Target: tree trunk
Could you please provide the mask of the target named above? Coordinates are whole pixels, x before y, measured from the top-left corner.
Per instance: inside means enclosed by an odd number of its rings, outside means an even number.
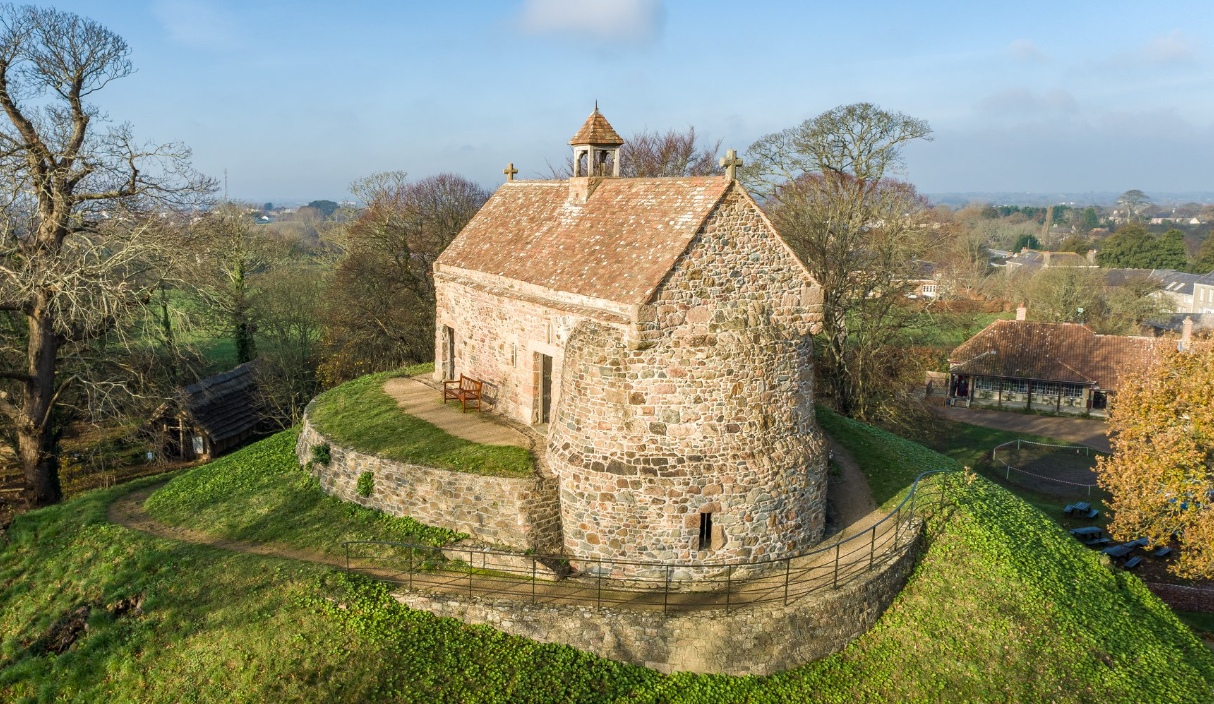
[[[57,455],[54,450],[55,440],[51,423],[51,412],[55,394],[56,365],[59,342],[43,299],[28,318],[29,334],[28,346],[29,378],[25,384],[20,420],[17,424],[18,455],[23,469],[25,494],[33,505],[40,506],[56,503],[61,500]]]

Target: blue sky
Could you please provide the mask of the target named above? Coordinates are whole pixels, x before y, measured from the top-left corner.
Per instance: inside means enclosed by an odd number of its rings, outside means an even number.
[[[116,121],[130,121],[143,139],[185,142],[194,149],[196,167],[217,177],[228,169],[231,197],[261,201],[345,197],[349,181],[376,171],[401,168],[416,177],[452,170],[492,187],[510,160],[529,178],[566,157],[568,141],[597,101],[618,132],[691,126],[741,152],[756,138],[841,104],[867,100],[930,121],[937,139],[908,150],[906,177],[924,191],[1214,191],[1214,2],[1019,1],[1015,2],[795,2],[688,0],[512,0],[452,2],[155,0],[60,1],[46,4],[97,19],[129,41],[138,73],[103,90],[97,101]]]

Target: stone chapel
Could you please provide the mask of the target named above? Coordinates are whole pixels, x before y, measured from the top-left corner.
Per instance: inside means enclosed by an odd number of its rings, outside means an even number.
[[[820,540],[824,527],[826,453],[813,411],[812,335],[820,319],[820,288],[733,174],[737,159],[723,160],[726,174],[700,177],[620,178],[620,149],[624,142],[597,108],[573,138],[573,176],[566,180],[514,181],[514,171],[433,265],[437,296],[436,377],[449,380],[462,374],[482,380],[495,412],[537,427],[547,437],[547,466],[559,482],[562,539],[566,557],[584,565],[596,559],[697,564],[725,561],[760,562],[806,551]]]

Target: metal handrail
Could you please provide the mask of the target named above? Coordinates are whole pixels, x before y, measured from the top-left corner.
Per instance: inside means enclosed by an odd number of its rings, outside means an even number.
[[[599,608],[623,604],[660,609],[664,612],[689,608],[724,608],[727,612],[742,605],[780,601],[784,603],[828,587],[835,590],[874,569],[888,556],[915,542],[902,539],[902,523],[915,521],[920,482],[930,475],[951,473],[956,470],[934,470],[918,474],[906,496],[884,518],[857,534],[799,554],[754,561],[729,560],[694,562],[671,562],[624,560],[594,557],[572,559],[583,564],[583,571],[551,581],[541,590],[537,589],[537,564],[569,564],[570,557],[559,555],[539,555],[470,547],[443,547],[369,540],[345,541],[346,572],[366,572],[380,578],[405,583],[397,575],[390,576],[378,567],[360,567],[351,561],[387,562],[395,558],[361,553],[357,546],[380,546],[409,551],[407,571],[410,590],[418,583],[445,591],[459,590],[471,596],[525,592],[531,602],[571,603]],[[672,577],[675,570],[711,573],[683,581]],[[823,564],[811,564],[813,557],[834,550],[833,560]],[[459,553],[468,552],[467,564],[447,559],[444,554]],[[443,558],[414,560],[415,551]],[[510,561],[529,560],[527,568],[510,567]],[[735,568],[745,568],[755,576],[735,576]],[[945,498],[944,484],[939,484],[939,501]],[[613,577],[619,567],[631,568],[618,577]],[[438,563],[459,569],[433,569]],[[582,576],[593,578],[594,583],[582,583]],[[641,572],[650,572],[661,577],[645,577]],[[767,568],[784,563],[778,571]]]

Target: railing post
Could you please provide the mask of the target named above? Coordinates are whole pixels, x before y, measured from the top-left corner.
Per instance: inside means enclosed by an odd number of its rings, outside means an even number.
[[[601,609],[602,579],[603,572],[602,563],[602,559],[600,556],[598,559],[597,581],[596,600],[596,609],[602,610]]]
[[[898,548],[900,532],[900,524],[901,526],[900,515],[901,505],[899,505],[895,513],[895,539],[893,549],[896,552]]]
[[[536,601],[536,581],[537,561],[534,555],[532,557],[531,591],[531,598],[533,605]]]
[[[668,601],[671,578],[671,566],[667,565],[666,569],[663,608],[663,612],[665,615],[668,611]]]
[[[408,550],[408,587],[411,591],[413,588],[413,558],[414,548],[410,547]]]
[[[875,552],[875,539],[876,527],[875,523],[871,530],[870,549],[870,570],[874,567]]]
[[[345,571],[348,573],[350,569],[349,548],[349,542],[344,545],[345,549]]]
[[[726,601],[726,614],[729,614],[731,605],[732,570],[732,564],[727,565],[727,578]]]
[[[473,553],[472,549],[469,549],[468,571],[469,577],[468,586],[470,599],[473,595]]]
[[[837,590],[838,586],[839,563],[841,548],[841,542],[836,542],[836,554],[834,562],[834,567],[833,588]]]
[[[784,592],[783,601],[785,607],[788,603],[788,594],[790,574],[791,557],[785,558],[786,565],[786,569],[784,585]]]

